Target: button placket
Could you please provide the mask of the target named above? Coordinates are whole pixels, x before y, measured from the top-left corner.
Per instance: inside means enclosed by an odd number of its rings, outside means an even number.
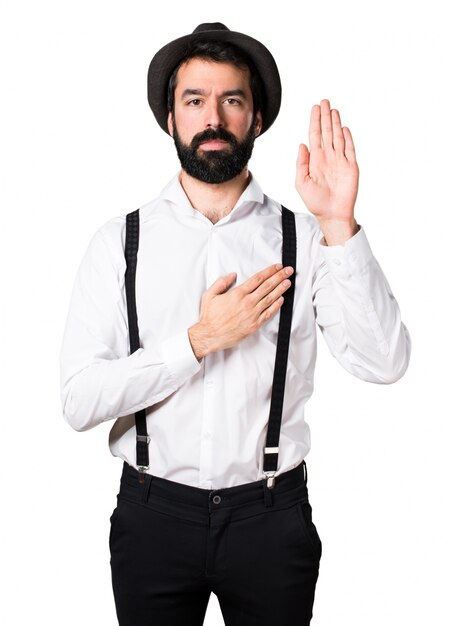
[[[203,401],[202,420],[200,450],[200,483],[206,485],[210,485],[214,470],[214,419],[215,391],[214,378],[209,373],[210,368],[212,372],[213,355],[204,358],[203,363],[204,372]],[[217,278],[220,273],[219,266],[219,257],[217,249],[216,232],[214,225],[210,225],[209,230],[209,235],[206,266],[206,278],[207,286],[210,286]]]

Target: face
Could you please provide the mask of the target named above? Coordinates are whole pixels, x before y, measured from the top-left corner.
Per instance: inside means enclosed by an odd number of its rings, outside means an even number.
[[[191,59],[179,68],[174,96],[174,114],[168,113],[168,127],[173,137],[182,168],[190,175],[204,182],[215,184],[230,180],[242,172],[250,159],[255,138],[260,133],[261,123],[260,111],[254,116],[252,95],[249,83],[249,70],[240,69],[229,63],[218,63],[201,59]]]

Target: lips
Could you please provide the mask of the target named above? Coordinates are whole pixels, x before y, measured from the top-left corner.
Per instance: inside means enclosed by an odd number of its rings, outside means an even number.
[[[228,141],[213,139],[215,140],[208,140],[200,144],[201,147],[210,150],[214,150],[221,149],[225,146],[228,145]]]

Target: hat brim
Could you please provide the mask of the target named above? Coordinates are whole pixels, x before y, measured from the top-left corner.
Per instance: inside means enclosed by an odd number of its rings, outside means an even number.
[[[167,44],[156,53],[151,62],[148,71],[148,101],[157,121],[162,129],[169,134],[168,123],[167,92],[169,79],[172,73],[186,53],[188,46],[198,40],[213,40],[230,42],[240,49],[251,59],[259,73],[262,81],[264,91],[263,98],[264,103],[262,111],[262,128],[259,136],[269,128],[277,117],[281,103],[281,82],[277,66],[273,57],[267,48],[261,43],[252,37],[238,32],[227,30],[206,30],[181,37]]]

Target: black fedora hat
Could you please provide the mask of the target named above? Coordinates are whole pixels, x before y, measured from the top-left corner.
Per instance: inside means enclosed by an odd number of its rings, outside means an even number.
[[[167,103],[167,92],[169,79],[172,73],[187,52],[192,43],[205,40],[230,42],[237,47],[250,58],[260,75],[264,91],[262,106],[262,124],[261,135],[271,126],[278,114],[281,102],[281,81],[275,60],[267,48],[257,40],[247,35],[229,30],[223,23],[203,23],[196,27],[192,33],[174,40],[163,47],[156,53],[151,62],[148,71],[148,101],[157,121],[163,130],[169,134],[167,123],[168,112]]]

